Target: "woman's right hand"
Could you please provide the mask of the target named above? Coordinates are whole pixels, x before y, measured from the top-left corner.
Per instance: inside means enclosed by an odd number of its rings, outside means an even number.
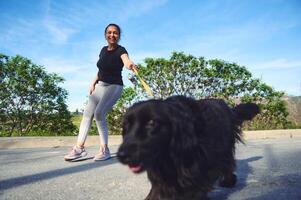
[[[95,89],[95,85],[97,84],[92,84],[89,89],[89,95],[93,95],[91,94],[93,93]]]

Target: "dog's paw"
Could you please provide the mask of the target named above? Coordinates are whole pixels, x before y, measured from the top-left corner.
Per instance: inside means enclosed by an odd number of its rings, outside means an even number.
[[[237,176],[234,174],[231,175],[227,177],[223,177],[219,182],[219,186],[224,187],[230,188],[235,186],[237,180]]]

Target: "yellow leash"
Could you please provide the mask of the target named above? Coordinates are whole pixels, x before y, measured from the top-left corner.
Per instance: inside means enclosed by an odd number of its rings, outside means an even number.
[[[154,96],[151,89],[143,79],[139,76],[138,72],[134,67],[133,70],[138,78],[139,78],[140,81],[148,95],[153,98]]]

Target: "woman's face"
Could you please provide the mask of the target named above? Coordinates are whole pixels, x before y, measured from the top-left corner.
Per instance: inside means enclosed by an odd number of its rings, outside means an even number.
[[[109,26],[106,31],[105,36],[106,39],[109,44],[117,44],[119,40],[120,36],[119,32],[118,31],[117,27],[113,26]]]

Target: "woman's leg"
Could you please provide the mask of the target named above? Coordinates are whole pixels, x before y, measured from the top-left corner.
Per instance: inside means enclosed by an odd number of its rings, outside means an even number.
[[[113,106],[121,96],[123,87],[119,85],[102,84],[98,87],[97,88],[96,93],[100,94],[98,103],[95,110],[94,115],[100,139],[100,148],[99,153],[95,155],[94,159],[95,161],[100,160],[105,160],[109,158],[110,158],[110,152],[108,148],[108,131],[106,119],[106,113],[110,110],[111,110]]]
[[[89,99],[87,104],[85,107],[82,119],[80,125],[79,132],[77,140],[77,146],[79,147],[83,147],[85,143],[89,130],[90,130],[93,118],[94,112],[99,100],[98,95],[94,92],[89,97]]]
[[[120,85],[100,85],[97,89],[96,93],[102,94],[99,98],[99,100],[95,110],[94,115],[96,122],[96,123],[100,138],[100,143],[101,147],[107,147],[108,141],[108,131],[107,127],[106,116],[107,112],[111,110],[114,105],[118,100],[120,97],[122,93],[123,87]]]
[[[94,111],[98,102],[98,100],[95,94],[93,92],[93,94],[89,96],[88,104],[86,105],[84,113],[81,121],[78,138],[77,139],[77,143],[71,150],[68,154],[64,156],[64,159],[67,161],[71,161],[80,158],[84,157],[88,154],[87,153],[85,150],[84,145],[92,122]]]

